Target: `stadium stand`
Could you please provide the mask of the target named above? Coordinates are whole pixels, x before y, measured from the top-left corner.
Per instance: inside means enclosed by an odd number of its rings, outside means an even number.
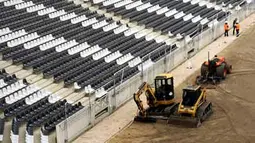
[[[1,113],[0,124],[0,132],[1,138],[3,142],[8,142],[8,134],[12,142],[17,142],[21,141],[24,136],[26,137],[26,142],[33,142],[34,128],[38,127],[42,127],[42,132],[44,135],[48,135],[55,130],[55,125],[62,121],[67,117],[70,116],[78,111],[84,107],[81,103],[73,104],[73,105],[69,103],[65,100],[61,100],[49,92],[39,88],[38,86],[28,84],[25,79],[21,80],[16,78],[15,75],[10,76],[3,70],[0,74],[0,108]],[[12,129],[8,128],[8,125],[5,125],[5,121],[12,119]],[[25,130],[22,131],[18,128],[23,124],[27,124]],[[5,137],[2,136],[5,135]]]
[[[191,1],[187,0],[183,1],[173,0],[174,1],[168,0],[152,0],[136,1],[128,0],[124,1],[112,0],[108,0],[106,1],[92,1],[93,5],[99,6],[100,9],[106,9],[107,12],[112,12],[116,15],[120,15],[123,18],[129,19],[132,22],[136,22],[140,25],[144,25],[148,28],[152,28],[156,31],[161,31],[162,34],[168,34],[172,37],[178,35],[176,34],[183,35],[188,35],[193,38],[197,33],[198,25],[204,25],[202,30],[206,30],[209,22],[216,18],[219,21],[223,19],[229,13],[222,11],[220,7],[213,7],[213,4],[207,6],[207,3],[196,0]],[[225,4],[229,5],[233,4],[235,6],[241,3],[243,0],[237,0],[233,1],[230,1]],[[230,7],[233,8],[233,6]]]
[[[102,89],[107,90],[126,81],[141,71],[141,62],[145,65],[149,66],[161,59],[167,54],[174,51],[179,48],[176,44],[167,44],[163,41],[159,42],[152,38],[147,39],[146,35],[138,35],[139,30],[133,28],[128,25],[99,14],[95,11],[76,4],[72,1],[62,0],[0,0],[0,51],[2,60],[11,61],[13,65],[22,65],[22,69],[33,70],[33,74],[37,75],[42,74],[44,79],[49,79],[53,78],[55,84],[59,84],[64,83],[64,88],[74,87],[76,94],[91,87],[94,90]],[[65,97],[59,96],[36,85],[30,83],[25,79],[19,79],[14,75],[10,75],[3,69],[0,73],[0,141],[9,142],[33,142],[40,138],[41,142],[50,142],[48,136],[54,134],[56,129],[56,125],[83,109],[85,105],[80,102],[71,102],[72,98],[79,99],[81,97]],[[198,0],[178,0],[144,0],[140,1],[124,0],[89,1],[95,6],[126,19],[139,25],[144,25],[148,28],[153,28],[153,31],[161,31],[161,34],[166,35],[171,38],[180,37],[181,40],[185,36],[193,37],[210,27],[210,23],[215,19],[221,21],[230,13],[222,10],[222,6],[232,9],[237,6],[242,6],[246,2],[239,0],[229,0],[212,1],[209,4]],[[11,124],[11,128],[8,128],[7,122]],[[125,69],[124,73],[118,72]],[[146,57],[149,53],[151,57]],[[96,96],[100,98],[102,94]]]
[[[125,32],[128,34],[128,28],[124,31],[118,33],[117,28],[122,26],[111,19],[107,19],[103,16],[100,16],[94,12],[91,12],[87,9],[82,9],[76,6],[71,2],[55,0],[57,1],[33,1],[34,6],[26,8],[26,2],[22,8],[17,9],[18,5],[14,7],[12,6],[2,13],[1,28],[10,32],[1,37],[1,50],[4,60],[12,59],[14,63],[23,63],[24,67],[33,67],[34,71],[39,72],[43,72],[45,76],[53,76],[56,82],[65,80],[65,85],[70,85],[77,82],[82,88],[90,84],[94,88],[98,88],[107,83],[113,74],[117,71],[128,65],[128,61],[139,56],[142,57],[152,50],[161,46],[168,46],[161,43],[155,43],[155,41],[146,41],[145,38],[135,38],[134,34],[124,36]],[[124,75],[124,78],[131,76],[137,72],[134,68],[130,68],[128,75]],[[123,56],[116,60],[115,56],[116,52]],[[41,5],[46,8],[41,10],[37,7]],[[16,20],[21,17],[23,18],[18,21]]]

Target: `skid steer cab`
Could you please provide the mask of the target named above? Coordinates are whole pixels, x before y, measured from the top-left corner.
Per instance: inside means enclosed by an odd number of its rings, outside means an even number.
[[[196,115],[196,112],[199,104],[203,103],[206,99],[205,90],[199,89],[202,88],[198,86],[198,87],[189,86],[183,89],[183,91],[182,100],[179,105],[179,107],[178,109],[180,114],[188,114],[193,117],[197,116]]]
[[[203,121],[207,119],[212,113],[212,103],[206,100],[206,93],[205,89],[202,89],[201,86],[187,86],[187,87],[183,89],[182,101],[179,104],[178,109],[174,114],[169,117],[168,123],[171,124],[186,125],[190,127],[199,127]]]

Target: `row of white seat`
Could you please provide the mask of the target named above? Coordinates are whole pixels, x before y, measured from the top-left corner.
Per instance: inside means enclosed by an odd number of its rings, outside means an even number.
[[[50,95],[50,92],[48,92],[40,90],[40,91],[37,92],[33,94],[28,97],[25,98],[25,101],[27,105],[31,105],[36,102],[45,97]]]
[[[23,82],[24,81],[20,80],[12,84],[8,85],[7,86],[0,89],[0,98],[1,98],[9,94],[14,92],[15,91],[20,89],[26,86]]]
[[[15,5],[16,10],[17,9],[21,9],[33,6],[34,5],[36,5],[31,1],[27,1],[29,2],[20,3]]]
[[[7,26],[6,28],[0,29],[0,36],[10,33],[11,31]]]
[[[13,93],[12,94],[7,96],[6,98],[5,96],[5,100],[7,104],[11,104],[31,94],[38,90],[38,88],[34,86],[26,86],[28,87],[24,88],[23,89]]]
[[[7,0],[9,1],[4,1],[4,6],[10,6],[19,4],[25,2],[22,0]]]
[[[33,33],[32,33],[25,35],[21,37],[19,37],[8,42],[7,41],[7,46],[10,47],[15,47],[16,46],[24,43],[35,39],[39,37],[39,35],[35,32]]]

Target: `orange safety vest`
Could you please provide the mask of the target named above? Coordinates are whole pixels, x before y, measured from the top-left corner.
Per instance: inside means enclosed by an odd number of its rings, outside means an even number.
[[[240,28],[240,24],[236,24],[236,30],[239,30]]]
[[[229,30],[229,25],[228,24],[224,24],[224,30]]]

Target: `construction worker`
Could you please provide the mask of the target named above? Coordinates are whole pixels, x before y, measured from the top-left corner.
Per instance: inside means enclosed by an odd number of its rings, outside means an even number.
[[[236,27],[237,18],[235,18],[235,20],[233,22],[233,35],[235,35],[235,29],[236,31],[235,25]]]
[[[235,24],[236,30],[236,36],[238,37],[239,36],[240,26],[239,22],[236,22],[236,26]]]
[[[229,26],[227,20],[224,25],[224,32],[225,30],[224,34],[225,38],[227,36],[228,37]]]

